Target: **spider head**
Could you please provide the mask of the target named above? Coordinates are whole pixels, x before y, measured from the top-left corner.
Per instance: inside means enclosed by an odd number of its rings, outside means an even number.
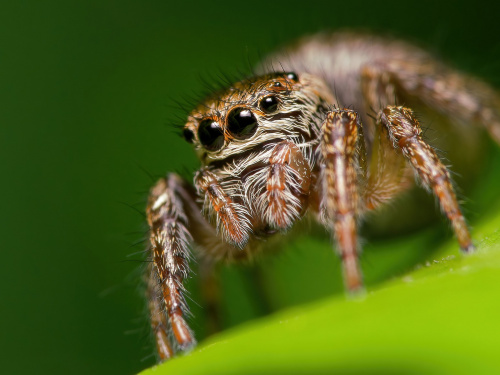
[[[325,103],[331,102],[332,94],[322,80],[305,73],[284,72],[264,75],[241,81],[222,91],[214,94],[196,108],[189,116],[183,131],[184,138],[195,146],[199,157],[205,166],[213,161],[220,161],[248,151],[257,150],[261,146],[286,139],[299,141],[309,140],[315,136],[314,128],[324,116]]]

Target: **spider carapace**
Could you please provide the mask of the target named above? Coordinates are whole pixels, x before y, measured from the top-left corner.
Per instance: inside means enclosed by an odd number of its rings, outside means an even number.
[[[165,360],[194,345],[195,339],[185,319],[188,310],[184,297],[183,281],[190,273],[188,264],[193,252],[206,259],[216,260],[244,258],[265,245],[265,238],[290,230],[294,224],[306,215],[312,217],[332,233],[336,251],[341,259],[346,289],[353,292],[362,288],[362,275],[359,265],[358,225],[364,214],[387,203],[418,181],[436,196],[442,210],[449,220],[462,251],[469,252],[474,249],[469,231],[456,198],[448,170],[434,150],[422,137],[422,126],[415,115],[413,105],[437,113],[452,123],[458,132],[467,132],[468,127],[484,127],[496,141],[500,141],[500,98],[487,84],[444,65],[424,50],[404,42],[365,34],[345,33],[329,34],[325,33],[301,40],[291,48],[272,55],[260,64],[256,76],[239,82],[210,97],[191,112],[183,129],[184,138],[194,146],[202,166],[195,174],[193,184],[172,173],[158,181],[150,193],[147,209],[152,259],[148,287],[151,321],[160,359]]]

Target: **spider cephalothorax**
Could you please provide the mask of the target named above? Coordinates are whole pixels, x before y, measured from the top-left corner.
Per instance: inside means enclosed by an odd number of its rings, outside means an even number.
[[[150,269],[149,290],[151,318],[161,360],[170,358],[177,349],[185,350],[196,342],[185,320],[188,311],[184,298],[183,280],[190,274],[188,264],[193,244],[204,259],[212,260],[245,258],[261,246],[262,240],[278,232],[285,233],[306,214],[331,231],[342,263],[346,288],[353,292],[363,287],[359,262],[358,223],[365,213],[380,207],[411,186],[416,179],[436,196],[444,213],[450,221],[462,250],[468,252],[474,249],[469,232],[457,201],[448,170],[431,147],[423,138],[420,124],[411,109],[397,103],[409,102],[441,114],[454,123],[478,124],[486,128],[496,140],[500,140],[500,99],[489,86],[439,63],[423,50],[401,42],[371,36],[344,33],[319,35],[302,41],[291,50],[276,55],[261,65],[261,72],[277,61],[282,70],[241,81],[207,99],[190,114],[183,130],[184,138],[194,146],[202,165],[194,177],[194,187],[173,173],[160,180],[151,191],[147,209],[153,265]]]
[[[315,166],[316,154],[321,125],[327,111],[326,103],[332,102],[332,94],[322,81],[305,73],[299,77],[294,73],[277,73],[239,82],[229,89],[204,103],[189,116],[184,135],[194,143],[203,166],[194,179],[198,194],[202,198],[204,214],[212,221],[225,240],[239,248],[245,248],[251,234],[261,236],[289,227],[301,216],[307,206],[310,187],[311,171]]]

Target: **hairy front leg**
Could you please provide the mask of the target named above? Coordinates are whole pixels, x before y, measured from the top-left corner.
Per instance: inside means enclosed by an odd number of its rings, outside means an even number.
[[[444,166],[431,146],[426,143],[422,138],[422,132],[420,124],[410,109],[400,106],[388,106],[379,113],[378,121],[378,125],[386,127],[394,147],[401,150],[403,155],[411,165],[424,186],[432,190],[439,200],[441,208],[451,222],[452,226],[461,248],[465,252],[469,252],[474,249],[469,231],[455,195],[448,169]]]
[[[322,205],[328,222],[333,221],[333,231],[342,261],[345,285],[349,291],[355,291],[362,288],[362,276],[358,260],[359,246],[357,232],[357,221],[360,210],[358,199],[358,173],[357,169],[358,159],[357,155],[360,124],[358,115],[352,110],[337,110],[329,113],[322,127],[321,152],[323,162],[322,185]]]
[[[178,191],[182,189],[180,178],[172,173],[165,179],[160,179],[152,189],[148,200],[147,217],[150,228],[150,240],[153,263],[152,280],[158,280],[169,326],[176,344],[181,350],[186,350],[196,344],[193,334],[185,320],[188,309],[184,296],[183,281],[190,273],[188,262],[190,257],[189,244],[192,240],[187,228],[188,222],[183,202]],[[171,347],[166,339],[168,330],[161,330],[156,336],[158,351],[163,360],[169,358]],[[164,325],[164,320],[158,318],[158,308],[157,301],[152,301],[150,307],[152,315],[152,321],[153,329],[157,329],[158,324]],[[156,298],[156,291],[150,285],[150,298]]]
[[[251,229],[250,221],[248,217],[248,212],[242,204],[234,201],[224,190],[218,180],[216,175],[206,168],[198,172],[195,178],[195,184],[198,190],[198,194],[205,197],[204,208],[210,218],[215,216],[217,230],[221,233],[225,242],[243,249],[248,242]]]
[[[148,268],[147,292],[148,300],[148,306],[150,314],[150,321],[153,334],[155,338],[158,356],[159,361],[164,361],[173,357],[174,353],[169,337],[169,325],[164,313],[164,305],[161,284],[158,278],[158,274],[154,264]]]
[[[266,192],[263,210],[266,222],[270,224],[273,228],[285,230],[291,227],[304,211],[309,193],[311,178],[311,170],[308,161],[305,159],[297,145],[290,141],[283,141],[275,146],[270,157],[267,175]]]

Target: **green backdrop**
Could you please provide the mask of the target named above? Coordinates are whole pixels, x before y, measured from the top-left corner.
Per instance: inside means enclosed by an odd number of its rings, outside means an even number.
[[[153,364],[140,285],[141,251],[144,226],[143,210],[152,175],[157,177],[168,171],[193,171],[197,164],[190,147],[173,133],[170,123],[182,121],[185,112],[178,103],[188,102],[205,90],[204,80],[212,81],[222,74],[245,71],[262,55],[281,44],[304,34],[328,28],[366,28],[384,31],[422,43],[444,59],[500,87],[500,7],[481,2],[457,1],[446,5],[438,2],[309,1],[224,2],[114,1],[25,1],[3,3],[0,12],[0,121],[1,182],[0,340],[1,374],[43,373],[60,374],[134,373]],[[221,273],[235,282],[224,289],[231,306],[225,309],[225,324],[229,327],[273,310],[318,299],[341,291],[339,264],[329,249],[328,240],[302,238],[287,254],[271,258],[264,266],[226,268]],[[425,252],[366,254],[368,287],[390,279],[390,270],[401,272],[424,260],[431,250],[424,245]],[[472,222],[497,198],[494,188],[475,194],[468,205]],[[298,269],[311,277],[307,292],[289,288]],[[254,303],[263,299],[250,280],[257,273],[264,282],[273,281],[266,294],[267,304]],[[427,237],[450,235],[443,224],[440,232],[425,232]],[[312,257],[307,251],[311,246],[322,249]],[[385,267],[377,268],[375,259],[385,259]],[[201,338],[204,324],[194,322]],[[202,317],[201,308],[192,303],[195,313]],[[489,183],[495,185],[495,175],[490,174]],[[197,295],[193,279],[193,300]]]

